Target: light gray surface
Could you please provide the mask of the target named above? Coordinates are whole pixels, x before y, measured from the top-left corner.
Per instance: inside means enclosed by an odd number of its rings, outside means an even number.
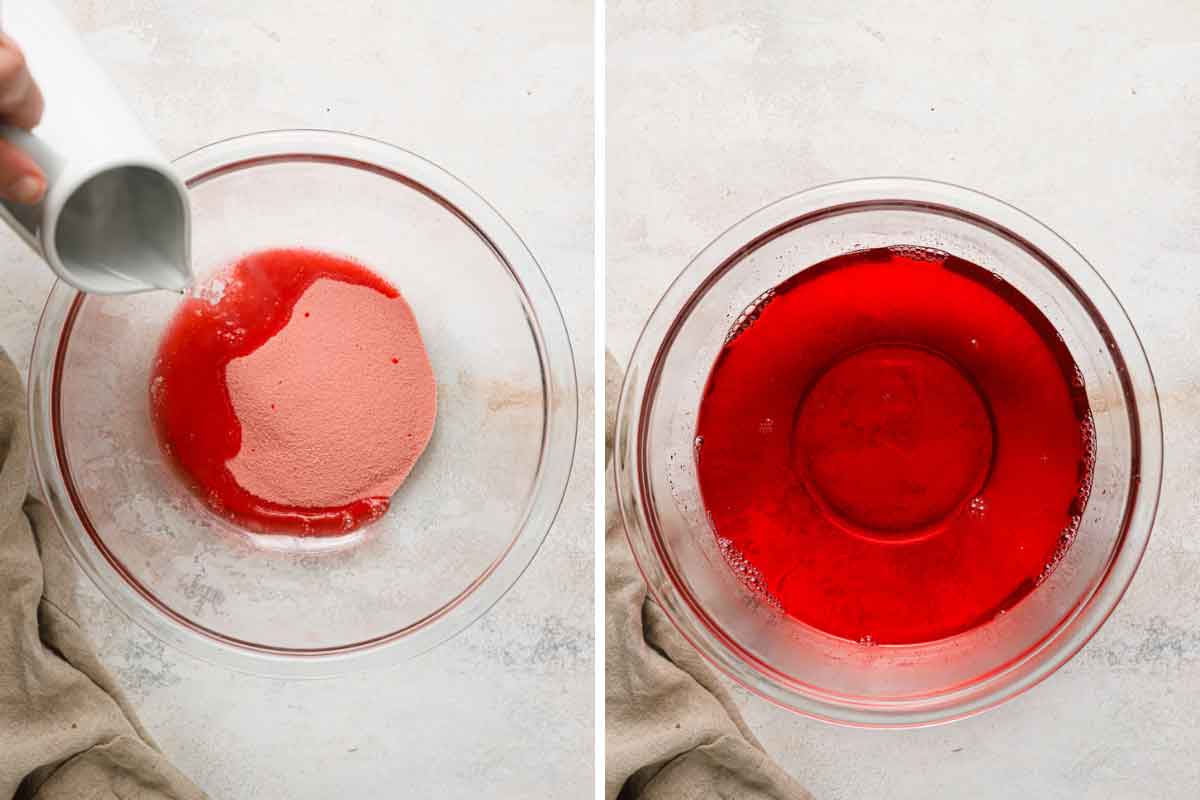
[[[591,11],[584,3],[522,0],[520,14],[481,1],[449,8],[445,3],[193,2],[59,1],[171,156],[214,140],[254,130],[287,127],[330,127],[380,137],[431,158],[470,184],[506,216],[541,262],[564,310],[581,370],[582,448],[562,513],[532,567],[490,614],[455,640],[397,669],[329,681],[293,683],[253,678],[196,662],[161,645],[120,616],[85,580],[80,586],[88,629],[164,750],[215,798],[539,797],[590,798],[593,776],[592,434]],[[0,235],[0,343],[24,370],[40,309],[52,279],[14,237]]]
[[[1055,229],[1092,261],[1122,300],[1144,341],[1161,393],[1166,443],[1165,479],[1158,524],[1133,587],[1106,626],[1072,663],[1024,697],[983,716],[946,727],[908,733],[842,730],[794,716],[738,690],[747,719],[767,747],[820,798],[1194,798],[1200,783],[1200,591],[1200,518],[1195,501],[1200,449],[1200,347],[1200,196],[1200,12],[1191,0],[1131,6],[1125,2],[872,2],[851,4],[780,0],[699,3],[673,0],[661,3],[612,2],[609,7],[609,119],[608,346],[624,361],[656,299],[695,252],[744,215],[781,196],[829,180],[893,174],[939,178],[978,188],[1020,206]]]

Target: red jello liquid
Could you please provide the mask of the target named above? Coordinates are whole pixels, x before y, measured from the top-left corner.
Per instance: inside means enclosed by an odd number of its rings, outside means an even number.
[[[1090,488],[1093,430],[1082,379],[1064,343],[1041,312],[1013,287],[975,264],[934,251],[897,247],[856,252],[826,261],[787,280],[762,299],[735,330],[716,360],[699,410],[696,459],[702,497],[723,552],[793,618],[845,639],[886,644],[927,642],[967,631],[1017,604],[1054,568],[1074,536]]]
[[[259,252],[243,258],[205,291],[185,297],[165,332],[151,373],[150,398],[151,414],[160,444],[186,483],[213,510],[240,525],[259,532],[301,535],[339,535],[379,518],[387,509],[389,498],[367,498],[342,507],[302,508],[274,503],[249,493],[238,484],[225,464],[240,451],[242,431],[229,396],[225,371],[230,360],[251,354],[286,325],[299,298],[318,279],[329,278],[375,289],[388,297],[397,297],[396,288],[356,262],[314,251],[281,249]]]

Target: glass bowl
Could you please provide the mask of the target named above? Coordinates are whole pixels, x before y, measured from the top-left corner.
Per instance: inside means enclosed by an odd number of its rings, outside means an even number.
[[[767,206],[732,227],[702,251],[678,277],[653,312],[635,348],[620,396],[614,458],[618,504],[632,549],[652,593],[681,633],[718,668],[753,692],[788,709],[826,721],[868,727],[910,727],[950,721],[988,709],[1035,685],[1071,658],[1105,622],[1133,577],[1150,535],[1160,487],[1162,452],[1160,413],[1152,374],[1134,329],[1115,296],[1083,257],[1053,231],[1010,205],[961,187],[930,181],[888,178],[850,181],[818,187]],[[1051,575],[1019,604],[985,624],[956,636],[921,644],[883,645],[839,639],[788,617],[735,577],[722,555],[701,501],[694,457],[696,414],[710,369],[733,324],[769,289],[808,267],[849,251],[895,245],[914,245],[943,250],[991,270],[1031,299],[1059,331],[1081,371],[1094,419],[1097,450],[1092,490],[1074,542]]]
[[[392,663],[440,644],[479,617],[509,589],[531,561],[557,513],[570,472],[576,438],[577,404],[573,358],[563,319],[546,279],[520,238],[491,206],[460,181],[419,156],[375,140],[324,131],[281,131],[247,135],[208,145],[177,160],[191,193],[194,265],[198,281],[249,252],[275,247],[305,247],[350,257],[368,266],[401,290],[416,315],[438,382],[438,414],[433,439],[382,519],[347,536],[330,539],[251,534],[215,514],[185,487],[161,452],[149,416],[148,376],[160,337],[180,298],[166,291],[110,297],[82,295],[61,282],[51,292],[37,332],[29,381],[33,444],[41,487],[71,550],[86,573],[117,606],[155,635],[207,660],[259,674],[306,677]]]

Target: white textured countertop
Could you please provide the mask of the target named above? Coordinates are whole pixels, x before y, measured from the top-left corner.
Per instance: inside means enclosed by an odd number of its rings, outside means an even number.
[[[520,15],[486,2],[329,3],[259,0],[242,2],[57,0],[171,156],[215,140],[255,130],[290,127],[335,128],[382,138],[435,160],[485,196],[515,227],[543,266],[565,312],[580,370],[582,448],[562,513],[533,564],[516,586],[483,620],[444,646],[399,668],[328,681],[292,683],[248,677],[194,661],[160,644],[128,621],[81,578],[86,626],[162,748],[214,798],[465,798],[590,797],[593,783],[592,409],[592,13],[586,4],[523,0]],[[37,319],[52,279],[14,237],[0,235],[0,344],[25,369]]]
[[[609,19],[609,135],[608,329],[610,349],[624,361],[655,300],[695,253],[733,222],[778,197],[830,180],[881,175],[929,176],[977,188],[1015,204],[1054,228],[1093,262],[1123,302],[1142,337],[1159,384],[1166,441],[1165,474],[1159,519],[1138,576],[1114,616],[1073,662],[1028,694],[988,714],[949,726],[912,732],[873,732],[835,728],[792,715],[738,690],[745,716],[766,747],[822,800],[861,798],[1192,798],[1200,785],[1200,543],[1196,484],[1200,477],[1200,168],[1200,15],[1194,2],[1156,2],[1134,7],[1124,2],[827,2],[776,0],[701,3],[673,0],[659,3],[612,2]]]

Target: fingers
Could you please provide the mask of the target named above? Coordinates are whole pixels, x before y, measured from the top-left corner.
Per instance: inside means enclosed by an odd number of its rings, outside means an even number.
[[[36,126],[40,120],[44,109],[43,97],[29,71],[23,54],[16,42],[6,35],[0,32],[0,118],[7,123],[28,130]]]
[[[46,188],[46,183],[43,173],[35,161],[27,154],[11,142],[0,139],[0,198],[23,204],[34,204],[41,200]]]
[[[39,123],[44,109],[43,98],[27,67],[24,56],[17,44],[7,35],[0,33],[0,121],[29,131]],[[9,141],[0,140],[0,198],[23,204],[32,204],[40,201],[45,193],[46,181],[42,170],[30,156]]]

